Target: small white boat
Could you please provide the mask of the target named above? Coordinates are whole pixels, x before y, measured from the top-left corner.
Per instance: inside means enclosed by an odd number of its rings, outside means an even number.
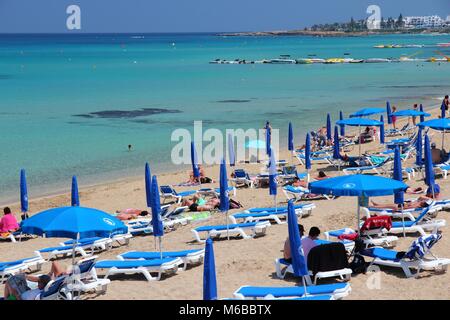
[[[279,58],[275,59],[271,59],[270,58],[269,63],[274,64],[295,64],[297,63],[296,60],[292,59],[282,58]]]
[[[391,60],[390,59],[382,58],[368,58],[370,59],[365,59],[364,62],[367,63],[384,63],[391,62]]]

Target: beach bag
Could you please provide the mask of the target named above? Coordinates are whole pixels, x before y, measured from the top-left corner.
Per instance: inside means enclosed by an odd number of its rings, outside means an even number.
[[[202,177],[204,178],[200,178],[200,182],[203,184],[212,183],[213,181],[211,178],[207,177]]]
[[[353,259],[350,263],[349,266],[352,271],[353,274],[358,274],[365,273],[367,268],[366,269],[366,264],[365,260],[363,256],[359,254],[355,254]]]
[[[243,208],[242,204],[239,202],[235,200],[231,199],[229,199],[229,209],[236,209]]]

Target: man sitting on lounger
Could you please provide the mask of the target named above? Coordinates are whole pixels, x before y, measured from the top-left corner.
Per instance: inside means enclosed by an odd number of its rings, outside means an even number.
[[[191,200],[187,199],[183,200],[182,205],[182,206],[186,206],[189,207],[189,210],[194,212],[209,211],[213,210],[219,207],[221,201],[217,198],[211,198],[210,200],[206,201],[205,199],[198,195],[194,195]]]

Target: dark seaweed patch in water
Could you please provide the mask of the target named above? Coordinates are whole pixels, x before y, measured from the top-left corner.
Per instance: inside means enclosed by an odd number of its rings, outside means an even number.
[[[446,88],[449,86],[443,85],[392,85],[388,86],[381,86],[381,88],[388,88],[403,89],[401,88],[408,89],[415,89],[420,88],[418,89],[433,88]]]
[[[159,108],[141,108],[143,109],[129,110],[109,110],[93,112],[86,114],[78,114],[72,116],[87,118],[93,118],[114,119],[126,119],[142,117],[152,115],[158,114],[173,113],[181,113],[180,110],[167,109]]]
[[[252,101],[248,99],[231,99],[229,100],[223,100],[215,101],[218,103],[247,103]]]

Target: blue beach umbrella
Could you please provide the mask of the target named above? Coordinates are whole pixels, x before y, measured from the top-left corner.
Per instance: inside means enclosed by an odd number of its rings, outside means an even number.
[[[403,181],[402,168],[400,153],[400,150],[398,146],[395,148],[394,157],[393,180],[394,179],[398,181]],[[394,203],[399,204],[403,204],[404,200],[404,191],[400,191],[395,193],[394,198]]]
[[[388,124],[392,124],[392,113],[390,105],[390,103],[391,102],[387,101],[386,106],[386,112],[387,116]]]
[[[334,136],[333,153],[333,159],[337,160],[341,159],[340,150],[339,135],[338,128],[339,127],[335,126],[334,131]]]
[[[431,189],[433,194],[433,199],[434,197],[434,192],[435,180],[433,166],[431,152],[430,143],[428,135],[425,135],[425,142],[424,147],[425,157],[425,184]]]
[[[290,122],[289,121],[288,134],[288,150],[292,152],[294,151],[294,139],[292,123]]]
[[[383,144],[385,143],[385,135],[384,118],[382,114],[380,117],[380,122],[384,124],[381,126],[380,127],[380,143]]]
[[[310,136],[308,132],[306,136],[305,147],[305,166],[307,170],[307,171],[311,169],[311,153]],[[308,175],[309,177],[309,174]]]
[[[194,142],[191,142],[191,161],[192,165],[193,173],[194,178],[197,178],[197,181],[200,176],[200,174],[198,166],[198,160],[196,151],[195,147]],[[198,182],[200,182],[199,180]]]
[[[71,198],[71,205],[74,206],[80,206],[79,196],[77,179],[76,176],[73,176],[72,179]]]
[[[346,126],[342,125],[340,127],[340,134],[341,136],[345,136],[345,127]],[[342,111],[340,111],[339,114],[339,120],[343,121],[342,120],[344,119]]]
[[[387,178],[378,176],[356,174],[354,175],[348,175],[331,178],[310,183],[309,186],[310,192],[316,194],[327,194],[337,196],[355,196],[360,200],[367,197],[392,195],[397,192],[404,191],[409,187],[402,182]],[[360,226],[359,222],[360,220],[360,201],[358,201],[357,217],[358,221],[358,231]]]
[[[217,300],[217,286],[215,264],[215,259],[214,255],[213,242],[211,238],[207,238],[205,246],[204,266],[203,275],[203,300]]]
[[[380,108],[363,108],[350,115],[350,118],[359,117],[365,117],[377,114],[383,113],[384,111],[384,109]]]
[[[275,207],[276,205],[277,185],[276,176],[277,178],[277,172],[275,155],[272,149],[271,152],[269,167],[269,194],[274,196]]]
[[[416,157],[415,164],[419,167],[421,167],[423,165],[422,152],[423,147],[422,144],[422,128],[420,127],[419,126],[417,139],[415,144],[416,150]]]
[[[420,118],[420,122],[424,122],[425,120],[425,119],[424,115],[421,115]],[[419,109],[420,112],[424,112],[423,106],[421,103]]]
[[[444,149],[445,137],[445,135],[446,131],[450,130],[450,119],[446,118],[441,118],[443,119],[434,119],[422,122],[416,125],[422,128],[427,127],[437,130],[442,132],[442,149]]]
[[[28,200],[27,184],[26,179],[26,174],[24,169],[21,169],[20,174],[20,196],[21,208],[21,212],[24,213],[28,212],[29,207]]]
[[[235,165],[236,159],[234,145],[234,140],[232,135],[230,133],[228,136],[228,145],[229,163],[231,167],[234,167]]]
[[[328,141],[332,140],[331,122],[331,119],[330,114],[327,114],[326,127],[326,131],[327,139]]]
[[[150,208],[151,208],[152,204],[151,205],[152,201],[151,182],[151,175],[150,168],[148,163],[146,163],[145,166],[145,183],[146,199],[147,207]]]
[[[292,266],[295,276],[302,277],[305,288],[305,294],[306,292],[306,286],[304,277],[309,274],[306,260],[304,255],[302,246],[301,239],[299,232],[297,217],[294,207],[293,200],[289,200],[288,205],[288,229],[290,249],[291,252]]]
[[[229,225],[228,218],[229,203],[228,188],[228,180],[226,168],[226,164],[224,159],[223,158],[220,167],[219,187],[220,193],[220,206],[219,208],[221,212],[225,212],[226,214],[226,218],[225,216],[227,227],[227,237],[229,240],[228,225]]]
[[[107,213],[96,209],[83,207],[62,207],[50,209],[36,214],[22,222],[21,229],[23,233],[37,235],[41,236],[45,234],[46,237],[71,238],[71,239],[97,237],[107,238],[116,234],[123,234],[127,233],[127,228],[123,222]]]
[[[441,105],[441,118],[444,119],[446,118],[446,107],[444,101],[443,101]]]
[[[152,204],[151,208],[152,212],[152,222],[153,236],[157,238],[159,245],[160,257],[162,260],[162,237],[164,234],[164,228],[161,215],[161,210],[158,184],[156,175],[152,177],[151,190],[152,191],[151,195],[152,199],[151,204]]]
[[[266,146],[266,153],[270,158],[271,154],[271,134],[270,129],[267,128],[266,131],[266,142],[265,140]]]

